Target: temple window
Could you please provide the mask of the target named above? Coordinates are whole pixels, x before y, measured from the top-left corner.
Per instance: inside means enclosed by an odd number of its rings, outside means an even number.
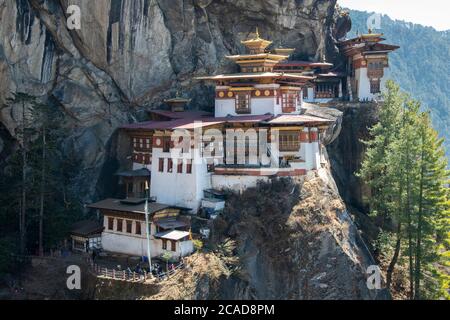
[[[337,84],[331,83],[320,83],[316,85],[315,92],[315,97],[318,98],[338,98],[339,96],[339,87]]]
[[[108,230],[113,231],[114,229],[114,218],[108,218]]]
[[[131,234],[132,232],[132,221],[130,220],[126,220],[126,233],[127,233]]]
[[[181,174],[183,171],[183,164],[179,159],[179,162],[177,166],[177,173]]]
[[[284,152],[299,151],[301,146],[300,141],[300,137],[299,132],[295,131],[284,131],[280,132],[280,144],[279,148],[281,152]]]
[[[172,159],[168,159],[168,172],[171,173],[173,172],[173,161]]]
[[[136,221],[135,234],[137,235],[141,235],[141,223],[138,221]]]
[[[159,166],[158,171],[160,172],[164,172],[164,160],[165,159],[161,158],[159,160]]]
[[[190,162],[188,162],[186,166],[186,173],[188,174],[192,174],[192,163]]]
[[[122,232],[123,230],[123,221],[122,219],[118,219],[117,222],[117,227],[116,231],[118,232]]]
[[[372,94],[380,93],[381,91],[380,80],[371,80],[370,85],[370,89]]]
[[[167,250],[167,240],[163,239],[162,240],[162,248],[163,250]]]
[[[244,93],[240,93],[236,94],[236,98],[235,99],[236,103],[235,107],[236,109],[236,113],[241,114],[246,114],[251,113],[250,106],[250,94],[246,92]]]
[[[282,98],[282,105],[283,113],[286,113],[295,112],[297,103],[297,93],[289,92],[287,93],[283,93]]]
[[[368,62],[368,77],[371,78],[382,78],[384,75],[384,68],[385,64],[384,60],[380,60],[376,61],[372,61]]]
[[[163,140],[163,152],[170,152],[171,142],[171,138],[169,137],[164,137]]]
[[[171,251],[176,252],[176,242],[175,241],[171,241]]]

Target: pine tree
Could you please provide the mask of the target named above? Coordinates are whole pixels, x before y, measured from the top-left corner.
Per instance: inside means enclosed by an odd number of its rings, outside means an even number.
[[[373,140],[366,142],[368,148],[360,176],[366,180],[372,191],[371,208],[373,217],[382,218],[382,232],[394,233],[396,237],[391,260],[387,269],[387,286],[390,290],[393,272],[401,257],[407,258],[409,287],[408,294],[410,299],[418,299],[432,297],[438,292],[442,293],[448,285],[448,276],[441,270],[448,264],[449,234],[449,192],[447,186],[449,174],[443,146],[443,140],[439,139],[437,132],[432,128],[429,114],[422,112],[420,103],[401,93],[395,84],[389,82],[384,104],[380,111],[380,122],[371,129]]]
[[[380,227],[389,229],[389,225],[394,225],[393,229],[397,237],[393,256],[387,270],[387,287],[390,288],[393,273],[400,254],[402,235],[402,226],[401,215],[397,209],[402,206],[403,198],[403,171],[397,167],[397,164],[403,161],[402,154],[392,152],[392,147],[398,140],[402,126],[403,116],[403,105],[405,97],[400,91],[400,87],[390,80],[387,84],[387,92],[383,94],[385,103],[381,106],[379,114],[379,122],[369,130],[372,139],[368,141],[363,141],[367,148],[361,171],[357,174],[369,185],[371,192],[370,203],[371,215],[374,217],[380,217],[382,222]]]
[[[428,113],[422,113],[420,118],[421,122],[419,127],[420,139],[421,137],[420,146],[421,151],[420,158],[419,194],[417,219],[415,252],[414,299],[420,299],[425,297],[429,294],[423,290],[421,283],[423,279],[430,279],[430,275],[435,274],[435,263],[439,262],[440,257],[441,245],[445,243],[445,235],[449,228],[448,223],[445,219],[449,211],[449,205],[448,190],[445,185],[448,181],[449,173],[447,170],[447,162],[443,145],[443,139],[439,139],[438,134],[432,127],[430,118]]]

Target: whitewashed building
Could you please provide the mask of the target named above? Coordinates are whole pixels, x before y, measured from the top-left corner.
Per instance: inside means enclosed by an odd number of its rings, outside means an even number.
[[[152,200],[151,248],[152,256],[160,255],[169,249],[175,256],[183,256],[192,252],[193,246],[188,236],[189,224],[180,217],[180,208],[186,208],[196,213],[204,202],[208,209],[223,210],[223,202],[204,201],[206,190],[232,190],[240,192],[260,182],[279,177],[296,177],[306,175],[309,171],[320,169],[322,162],[322,138],[333,121],[303,114],[305,102],[322,103],[343,99],[375,99],[381,90],[385,69],[388,65],[387,54],[399,47],[381,44],[381,35],[370,34],[338,43],[342,52],[348,59],[348,69],[343,71],[326,62],[288,61],[294,49],[282,49],[268,50],[271,42],[260,38],[258,31],[254,38],[242,42],[248,50],[248,54],[234,55],[226,57],[239,65],[241,72],[200,77],[198,81],[206,81],[215,84],[215,98],[214,113],[185,110],[189,100],[178,97],[166,101],[167,109],[150,111],[150,121],[125,125],[121,128],[129,138],[132,148],[131,165],[118,174],[126,189],[124,194],[129,201],[109,199],[91,206],[101,211],[104,217],[105,230],[101,236],[104,250],[141,256],[146,255],[146,245],[143,210],[144,185],[150,185],[150,196]],[[155,217],[164,216],[167,220],[172,214],[176,221],[162,223]]]
[[[147,257],[147,241],[145,211],[145,201],[141,199],[129,199],[125,200],[113,199],[107,199],[100,202],[90,205],[89,208],[98,210],[103,217],[103,231],[101,235],[101,242],[103,250],[109,252],[141,257]],[[168,252],[174,259],[190,255],[194,250],[193,244],[190,233],[190,220],[180,214],[181,208],[150,202],[148,207],[149,217],[150,242],[151,246],[151,257],[159,257]]]

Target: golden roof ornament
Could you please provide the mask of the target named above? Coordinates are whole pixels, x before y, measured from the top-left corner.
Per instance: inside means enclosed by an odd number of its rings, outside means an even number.
[[[255,54],[260,53],[264,53],[265,50],[268,46],[272,44],[272,41],[269,41],[261,38],[259,32],[259,28],[257,27],[256,29],[255,38],[250,39],[240,42],[243,44],[247,47],[250,52],[251,53]]]

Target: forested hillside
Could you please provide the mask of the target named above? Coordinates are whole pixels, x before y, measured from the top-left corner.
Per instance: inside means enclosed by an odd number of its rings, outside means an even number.
[[[434,126],[446,140],[445,144],[448,157],[450,154],[450,38],[450,31],[439,32],[433,28],[391,19],[384,14],[381,21],[381,31],[389,42],[402,47],[391,55],[391,66],[390,77],[398,83],[404,91],[408,92],[415,98],[423,102],[425,108],[431,109]],[[352,22],[352,32],[347,36],[353,36],[358,32],[367,32],[367,19],[372,13],[350,10]]]

